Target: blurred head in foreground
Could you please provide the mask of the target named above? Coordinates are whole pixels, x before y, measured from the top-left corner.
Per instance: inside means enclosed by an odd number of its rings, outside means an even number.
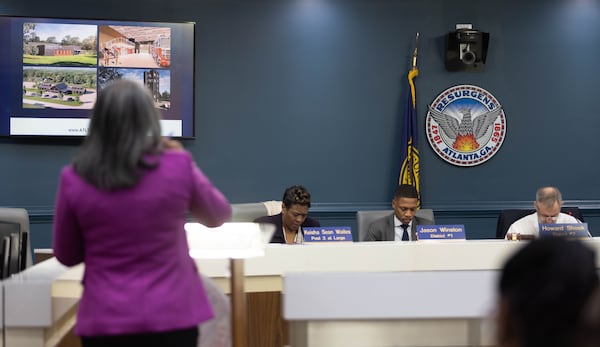
[[[571,347],[582,346],[582,336],[586,334],[587,314],[585,309],[592,300],[598,285],[598,275],[595,265],[596,253],[581,242],[559,238],[542,238],[530,242],[524,246],[508,260],[504,266],[499,283],[499,298],[497,322],[497,342],[500,347]]]

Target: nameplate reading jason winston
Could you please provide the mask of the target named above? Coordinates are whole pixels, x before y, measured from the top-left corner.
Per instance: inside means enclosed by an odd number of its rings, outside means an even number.
[[[463,240],[466,238],[465,233],[465,229],[464,225],[417,225],[417,234],[418,240]]]
[[[304,234],[304,243],[307,244],[313,243],[334,242],[352,242],[352,234],[350,226],[340,226],[338,227],[307,227],[303,228]]]

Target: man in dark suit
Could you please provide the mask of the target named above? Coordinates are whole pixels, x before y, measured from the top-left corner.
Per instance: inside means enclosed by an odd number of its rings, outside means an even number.
[[[392,205],[394,212],[388,216],[375,220],[370,224],[366,235],[363,241],[413,241],[417,240],[416,225],[429,225],[434,224],[432,220],[414,216],[418,206],[418,194],[414,186],[406,184],[401,184],[396,190],[392,201]]]
[[[275,225],[275,232],[270,243],[279,243],[296,244],[303,243],[304,238],[303,227],[320,227],[319,222],[309,217],[308,216],[308,211],[311,205],[311,196],[307,189],[302,186],[297,185],[289,187],[285,190],[282,201],[282,212],[276,215],[259,217],[253,221],[257,223],[270,223]]]

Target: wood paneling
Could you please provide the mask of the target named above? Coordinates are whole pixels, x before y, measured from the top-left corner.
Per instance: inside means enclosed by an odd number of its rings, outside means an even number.
[[[81,341],[79,337],[74,334],[74,329],[71,329],[63,338],[56,347],[81,347]]]
[[[282,318],[282,304],[280,292],[259,292],[257,293],[248,293],[246,298],[247,334],[247,347],[280,347],[288,345],[289,341],[289,326],[287,321]],[[66,336],[62,339],[57,347],[81,347],[80,339],[74,333],[72,328]]]
[[[287,345],[289,341],[289,329],[288,322],[282,318],[282,301],[280,292],[257,292],[257,293],[247,293],[248,341],[248,347],[281,347]]]

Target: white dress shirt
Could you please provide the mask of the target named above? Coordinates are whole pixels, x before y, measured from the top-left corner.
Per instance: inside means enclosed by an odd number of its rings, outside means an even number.
[[[537,212],[526,216],[514,222],[509,228],[505,237],[507,240],[509,234],[534,235],[535,238],[539,237],[539,224],[538,219]],[[560,213],[555,224],[582,223],[574,217],[570,215],[564,213]]]

